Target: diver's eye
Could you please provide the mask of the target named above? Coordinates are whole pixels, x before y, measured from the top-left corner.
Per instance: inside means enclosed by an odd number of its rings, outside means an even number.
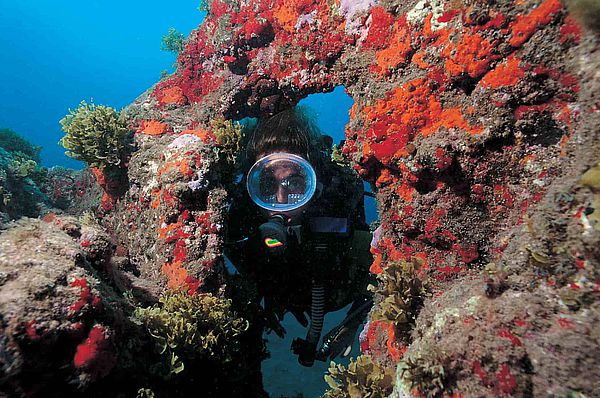
[[[276,193],[278,189],[279,183],[277,179],[272,176],[267,176],[261,179],[260,188],[263,195],[271,195]]]
[[[305,192],[305,179],[301,176],[295,175],[287,178],[280,182],[281,186],[285,188],[288,192],[297,194]]]

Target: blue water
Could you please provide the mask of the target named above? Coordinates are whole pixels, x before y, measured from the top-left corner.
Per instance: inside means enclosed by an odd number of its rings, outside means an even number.
[[[163,70],[171,71],[176,56],[160,50],[162,37],[172,27],[186,35],[200,24],[205,15],[197,10],[198,1],[180,1],[132,0],[128,1],[100,0],[77,1],[69,0],[0,0],[0,24],[2,31],[0,38],[0,126],[14,130],[36,145],[42,146],[42,164],[47,167],[57,165],[74,168],[82,168],[83,164],[67,157],[58,142],[62,135],[58,121],[68,113],[68,108],[76,108],[80,101],[93,99],[95,103],[122,109],[158,80]],[[305,335],[305,329],[287,317],[284,323],[289,332],[285,341],[273,336],[268,336],[272,358],[264,363],[265,385],[275,398],[284,393],[304,392],[306,398],[320,395],[326,387],[322,377],[328,364],[321,363],[310,369],[300,367],[289,349],[290,339]],[[300,103],[312,107],[319,127],[337,143],[344,138],[344,127],[348,120],[352,100],[341,87],[337,87],[332,93],[311,95]],[[374,200],[367,198],[367,217],[370,222],[377,217]],[[343,318],[343,312],[328,314],[326,328],[332,327]]]
[[[180,1],[132,0],[128,1],[100,0],[77,1],[69,0],[0,0],[0,24],[2,31],[0,38],[0,127],[11,128],[32,142],[43,147],[42,160],[44,166],[58,165],[81,169],[82,163],[64,156],[64,149],[57,144],[62,135],[59,122],[71,108],[76,108],[80,101],[93,99],[95,103],[109,105],[119,109],[123,108],[158,80],[163,70],[172,71],[175,55],[160,50],[162,37],[172,27],[186,35],[203,21],[204,14],[197,10],[198,1]],[[348,119],[348,111],[352,100],[339,88],[324,99],[318,97],[304,100],[317,109],[317,114],[331,117],[318,119],[320,127],[334,137],[336,142],[343,138],[343,127]]]
[[[125,1],[101,0],[0,0],[0,25],[2,29],[0,36],[0,127],[11,128],[35,144],[43,146],[42,161],[45,166],[59,165],[81,169],[82,163],[64,156],[64,149],[57,144],[62,135],[59,122],[71,108],[76,108],[80,101],[94,99],[95,103],[109,105],[119,109],[127,105],[159,79],[162,70],[170,70],[175,58],[173,54],[161,51],[161,38],[172,27],[187,35],[205,16],[196,9],[198,1],[181,1],[131,0]]]

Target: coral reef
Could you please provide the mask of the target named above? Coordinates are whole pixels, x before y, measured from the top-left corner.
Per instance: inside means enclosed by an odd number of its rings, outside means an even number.
[[[43,216],[49,213],[60,213],[64,212],[75,215],[88,211],[93,211],[97,206],[100,190],[92,174],[88,171],[79,171],[58,167],[46,168],[40,166],[40,152],[41,148],[33,145],[10,129],[0,129],[0,225],[10,220],[18,219],[23,216],[34,217]]]
[[[34,217],[40,215],[50,204],[44,188],[45,184],[52,179],[47,170],[39,165],[41,147],[35,146],[12,130],[2,128],[0,132],[0,225],[4,222],[24,216],[30,216]]]
[[[42,148],[32,144],[12,130],[5,128],[0,128],[0,147],[11,153],[21,153],[25,157],[39,163],[40,161],[40,153]]]
[[[600,339],[597,332],[599,292],[598,165],[600,150],[597,70],[600,64],[596,23],[580,13],[584,1],[394,1],[251,0],[246,2],[213,0],[203,24],[191,33],[177,59],[177,71],[161,80],[109,122],[125,135],[125,126],[134,131],[135,153],[118,150],[107,154],[92,145],[86,155],[98,168],[91,170],[104,191],[100,204],[101,227],[89,266],[118,290],[128,291],[137,306],[152,306],[166,290],[233,299],[232,308],[250,322],[249,333],[257,330],[258,309],[248,309],[234,279],[226,273],[222,256],[225,215],[240,142],[235,120],[273,113],[291,106],[307,95],[343,85],[354,101],[343,147],[335,152],[336,162],[347,162],[376,189],[381,217],[371,270],[381,279],[374,289],[376,305],[360,337],[363,356],[347,369],[335,368],[331,395],[396,396],[595,396],[598,392]],[[86,313],[85,331],[61,354],[40,362],[37,373],[81,372],[81,391],[94,383],[98,392],[121,373],[120,360],[112,367],[111,343],[119,356],[132,351],[117,346],[124,340],[94,306],[96,284],[69,281],[59,284],[71,297],[55,307],[41,294],[41,305],[16,310],[21,323],[39,318],[64,324],[70,306]],[[242,367],[201,357],[184,365],[214,382],[206,396],[243,395],[262,396],[259,354]],[[148,369],[132,386],[140,396],[181,396],[192,392],[194,377],[158,381]],[[28,396],[25,386],[64,388],[64,375],[32,384],[20,377],[19,365],[3,366],[2,383]],[[263,347],[260,333],[240,335],[240,358],[253,347]],[[36,353],[3,349],[2,358],[24,358],[22,365],[36,362]],[[25,327],[25,332],[3,332],[11,343],[20,336],[37,336],[44,328]],[[24,230],[23,224],[0,235],[4,245]],[[97,144],[124,149],[116,135]],[[1,298],[28,291],[24,285],[12,286]],[[89,352],[98,354],[103,366],[84,360]],[[82,343],[79,369],[69,363]],[[153,344],[153,338],[143,330],[135,340]],[[80,270],[73,279],[93,280]],[[102,249],[108,241],[115,246],[114,253]],[[66,308],[66,314],[54,314],[49,308]],[[77,150],[88,145],[75,140]],[[155,364],[161,358],[143,358]]]
[[[0,224],[9,220],[18,218],[23,215],[28,216],[36,216],[40,214],[41,208],[46,200],[36,181],[43,181],[44,176],[44,172],[33,159],[29,158],[23,153],[18,151],[14,152],[9,152],[0,147]]]

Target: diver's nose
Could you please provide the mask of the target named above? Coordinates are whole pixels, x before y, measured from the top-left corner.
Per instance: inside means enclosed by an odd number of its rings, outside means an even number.
[[[276,195],[277,201],[280,204],[287,204],[288,202],[288,196],[287,189],[280,185],[279,184]]]

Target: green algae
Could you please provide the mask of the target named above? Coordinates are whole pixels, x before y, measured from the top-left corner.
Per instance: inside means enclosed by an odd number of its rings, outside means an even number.
[[[192,360],[198,357],[210,357],[224,362],[231,359],[231,354],[236,350],[237,344],[236,338],[248,328],[248,322],[238,317],[230,310],[231,302],[208,293],[204,294],[190,295],[184,292],[170,292],[161,297],[158,304],[148,308],[137,308],[134,313],[136,320],[147,328],[150,335],[154,338],[161,355],[165,360],[170,374],[176,374],[184,371],[185,361]]]
[[[184,35],[175,29],[176,28],[171,27],[168,32],[168,33],[163,36],[161,40],[161,50],[164,51],[171,52],[175,54],[179,54],[184,48],[186,43]]]
[[[200,12],[209,12],[210,10],[211,5],[212,1],[208,0],[200,0],[199,4],[197,8]]]
[[[91,167],[103,169],[109,166],[121,166],[130,151],[131,134],[123,115],[113,108],[101,105],[88,104],[83,100],[75,110],[69,110],[69,114],[59,121],[65,135],[59,142],[67,151],[67,156],[86,162]]]
[[[389,321],[393,322],[396,326],[398,331],[408,333],[411,329],[419,309],[421,307],[425,290],[424,284],[416,275],[416,271],[421,267],[420,259],[414,258],[410,261],[404,261],[390,262],[384,269],[383,273],[378,276],[379,282],[378,287],[372,288],[378,296],[383,298],[381,301],[377,302],[371,314],[371,319]]]
[[[392,392],[394,383],[394,373],[392,369],[381,366],[373,361],[369,355],[360,355],[356,360],[352,359],[347,368],[342,365],[331,362],[328,372],[324,377],[330,388],[323,396],[323,398],[369,398],[386,397]]]

